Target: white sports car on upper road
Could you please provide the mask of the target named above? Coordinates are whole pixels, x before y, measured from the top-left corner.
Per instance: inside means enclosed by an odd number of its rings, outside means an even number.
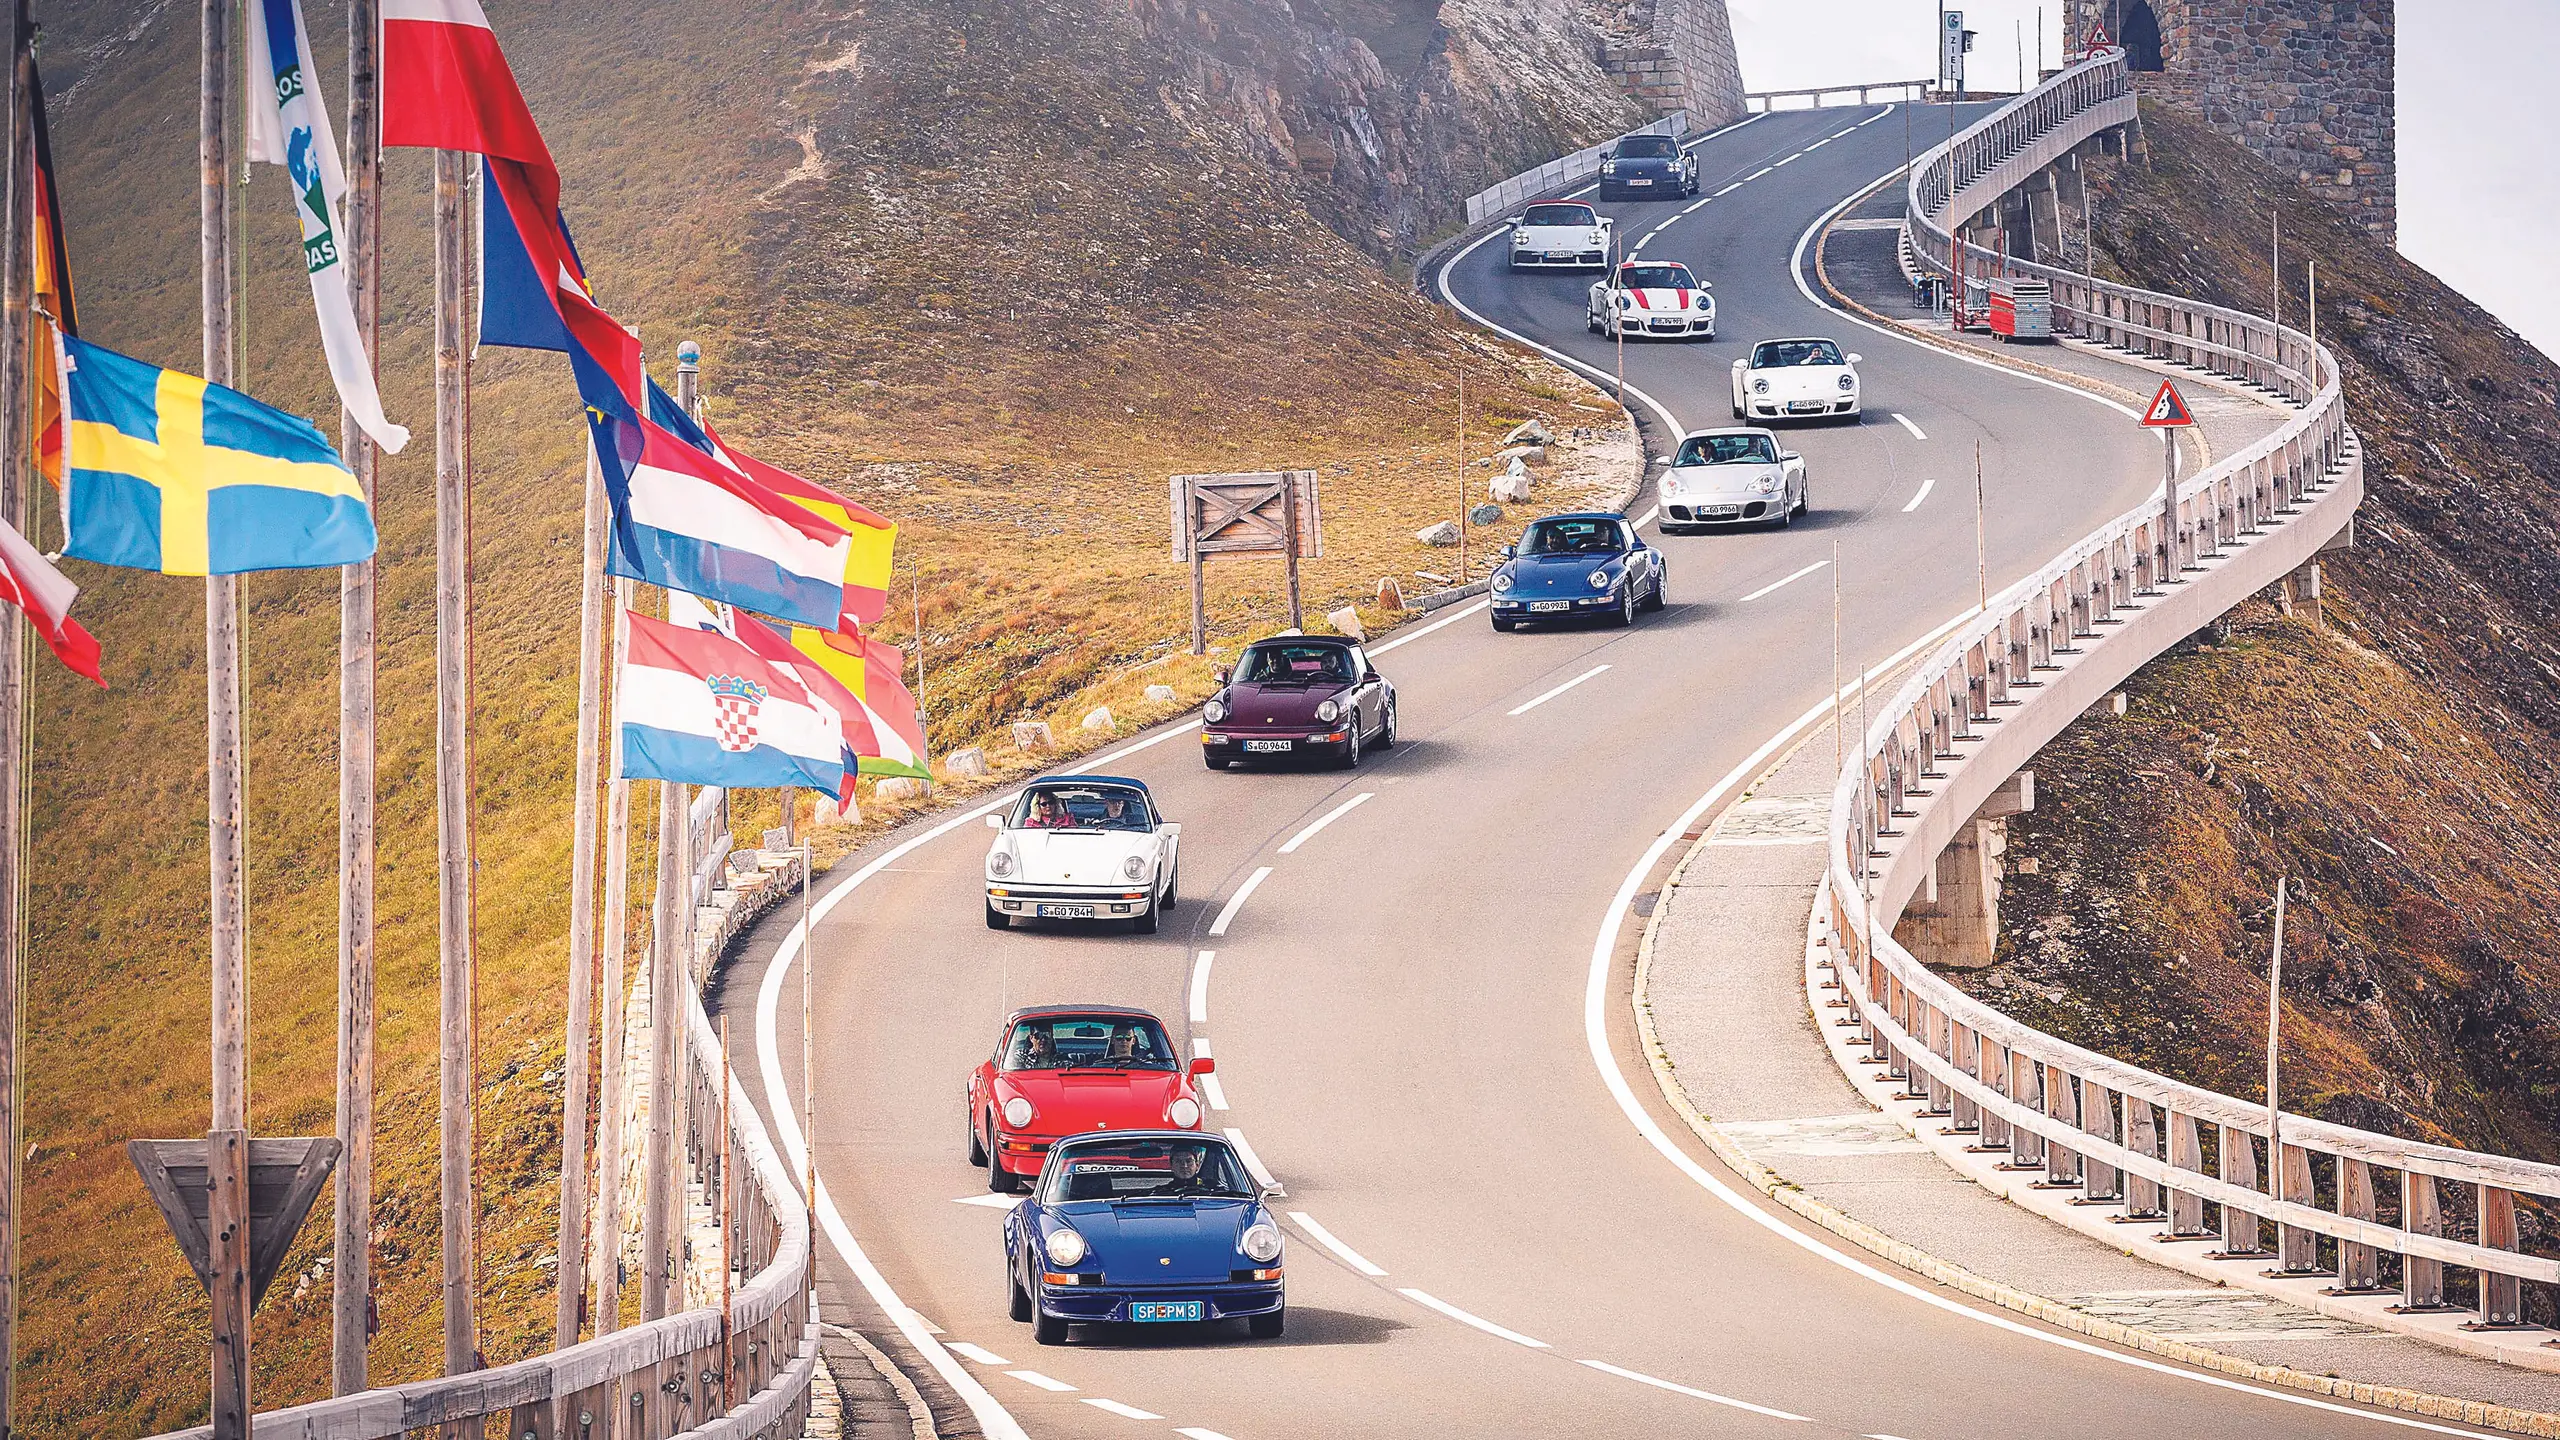
[[[1008,929],[1014,918],[1076,920],[1128,919],[1139,934],[1155,933],[1161,911],[1173,907],[1177,890],[1179,825],[1162,819],[1143,783],[1117,776],[1075,775],[1044,780],[1027,788],[1007,814],[989,814],[987,824],[999,832],[985,859],[986,923],[990,929]]]
[[[1645,335],[1712,340],[1715,335],[1716,307],[1710,294],[1711,283],[1698,280],[1684,263],[1665,261],[1628,260],[1590,288],[1586,311],[1586,329],[1604,335]]]
[[[1855,368],[1863,356],[1846,353],[1831,339],[1803,338],[1765,341],[1755,346],[1749,357],[1732,362],[1732,405],[1734,417],[1758,420],[1829,417],[1854,418],[1861,414],[1860,380]]]
[[[1531,204],[1521,216],[1512,218],[1509,263],[1511,269],[1548,268],[1604,269],[1608,263],[1613,239],[1613,221],[1599,214],[1593,205],[1576,200]]]
[[[1810,508],[1809,486],[1804,459],[1781,448],[1775,436],[1764,428],[1734,428],[1696,432],[1684,438],[1658,488],[1664,534],[1682,533],[1708,524],[1771,522],[1782,529]]]

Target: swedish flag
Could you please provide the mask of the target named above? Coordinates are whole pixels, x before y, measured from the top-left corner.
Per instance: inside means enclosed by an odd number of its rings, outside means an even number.
[[[68,430],[67,554],[101,563],[189,576],[352,564],[375,553],[376,527],[356,481],[317,427],[234,391],[66,336]]]

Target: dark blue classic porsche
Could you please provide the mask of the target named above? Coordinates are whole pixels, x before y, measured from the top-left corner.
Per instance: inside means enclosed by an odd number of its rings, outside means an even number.
[[[1600,167],[1599,196],[1604,200],[1684,198],[1695,194],[1699,187],[1697,161],[1674,138],[1665,135],[1644,134],[1621,137]]]
[[[1011,1317],[1032,1323],[1038,1344],[1064,1344],[1072,1324],[1200,1324],[1242,1318],[1253,1338],[1277,1338],[1284,1328],[1283,1237],[1232,1145],[1219,1136],[1185,1131],[1105,1132],[1055,1143],[1030,1197],[1011,1211],[1004,1226]]]
[[[1490,620],[1495,631],[1508,631],[1531,621],[1599,617],[1621,626],[1632,624],[1636,612],[1662,609],[1667,583],[1663,554],[1646,544],[1622,514],[1593,512],[1550,516],[1532,522],[1517,545],[1503,548],[1504,562],[1491,579]]]

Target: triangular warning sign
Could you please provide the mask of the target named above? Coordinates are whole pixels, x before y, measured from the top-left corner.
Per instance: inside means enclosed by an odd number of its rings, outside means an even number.
[[[2102,19],[2093,19],[2090,29],[2085,37],[2084,53],[2093,54],[2101,50],[2115,48],[2115,42]]]
[[[2164,380],[2142,419],[2143,426],[2151,428],[2167,428],[2190,427],[2196,423],[2186,403],[2171,381]]]

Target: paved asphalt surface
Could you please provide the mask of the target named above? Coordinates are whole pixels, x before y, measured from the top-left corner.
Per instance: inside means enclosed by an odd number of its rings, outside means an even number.
[[[892,856],[817,927],[820,1163],[830,1199],[884,1281],[1030,1434],[1117,1436],[1864,1436],[1975,1440],[2053,1436],[2377,1437],[2436,1426],[2259,1391],[2056,1336],[1832,1249],[1730,1181],[1662,1108],[1624,1016],[1634,926],[1607,937],[1659,834],[1828,694],[1832,657],[1829,562],[1837,543],[1848,665],[1876,665],[1976,603],[1974,445],[1986,472],[1990,585],[1996,589],[2157,487],[2158,450],[2123,416],[2091,400],[1867,331],[1806,299],[1789,263],[1812,222],[1905,159],[1904,114],[1875,108],[1771,115],[1703,142],[1706,202],[1613,205],[1624,235],[1713,279],[1722,314],[1716,343],[1629,345],[1627,375],[1690,428],[1728,424],[1727,365],[1756,338],[1828,333],[1864,355],[1864,423],[1789,433],[1810,464],[1814,513],[1794,528],[1670,538],[1670,607],[1633,627],[1493,634],[1479,608],[1376,648],[1401,697],[1403,745],[1354,771],[1206,771],[1189,728],[1096,766],[1145,778],[1183,832],[1183,902],[1156,937],[1055,927],[991,934],[980,922],[984,828],[972,820]],[[1189,1046],[1214,1046],[1221,1112],[1287,1190],[1276,1209],[1313,1218],[1349,1255],[1289,1222],[1287,1336],[1274,1342],[1172,1326],[1042,1347],[1005,1315],[998,1210],[964,1155],[963,1085],[1011,1005],[1083,999],[1149,1006]],[[1612,347],[1582,329],[1583,276],[1505,274],[1499,237],[1452,262],[1452,291],[1483,318],[1611,370]],[[798,1091],[797,970],[764,1064]],[[726,1003],[748,1010],[770,957],[742,964]],[[946,1435],[969,1427],[948,1386],[912,1364],[938,1398]],[[1585,1029],[1596,952],[1607,961],[1598,1047]],[[831,1290],[847,1292],[848,1256],[821,1242]],[[1301,830],[1356,796],[1370,797],[1284,855]],[[1269,866],[1218,937],[1220,909]]]

